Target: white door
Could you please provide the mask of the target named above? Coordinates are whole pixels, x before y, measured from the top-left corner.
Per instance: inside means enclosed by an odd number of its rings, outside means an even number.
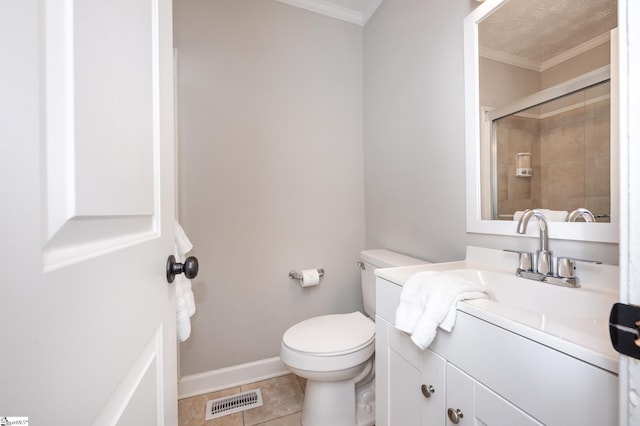
[[[27,417],[33,425],[88,425],[92,424],[169,425],[177,424],[175,308],[173,288],[165,279],[165,261],[173,251],[174,192],[171,0],[3,0],[0,4],[0,219],[0,243],[3,274],[0,279],[0,416]]]
[[[639,166],[640,156],[640,79],[640,3],[635,0],[624,0],[619,3],[620,99],[620,126],[621,214],[620,257],[621,285],[620,299],[624,303],[640,305],[640,170]],[[640,360],[620,355],[620,425],[640,425]]]

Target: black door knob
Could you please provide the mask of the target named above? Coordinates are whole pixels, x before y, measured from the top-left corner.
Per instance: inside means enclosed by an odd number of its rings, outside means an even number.
[[[166,269],[166,275],[168,283],[172,283],[175,279],[175,275],[183,273],[185,274],[186,278],[191,279],[195,278],[197,276],[199,267],[198,261],[196,257],[191,256],[187,258],[184,263],[178,263],[173,255],[170,255],[167,260]]]

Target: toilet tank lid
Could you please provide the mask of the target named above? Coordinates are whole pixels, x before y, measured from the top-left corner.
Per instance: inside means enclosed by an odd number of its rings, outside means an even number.
[[[361,259],[362,261],[373,265],[379,268],[406,266],[422,264],[428,264],[429,262],[402,254],[385,249],[373,249],[371,250],[366,250],[361,252]]]

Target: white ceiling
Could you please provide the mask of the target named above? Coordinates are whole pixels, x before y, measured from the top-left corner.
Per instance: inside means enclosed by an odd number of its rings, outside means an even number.
[[[617,0],[511,0],[479,24],[479,39],[481,50],[481,55],[533,69],[541,70],[555,64],[554,60],[573,50],[578,53],[608,40],[609,31],[617,26]],[[363,26],[384,0],[276,0],[283,3]]]
[[[276,0],[278,1],[338,19],[360,25],[364,25],[377,9],[384,0]]]
[[[617,0],[511,0],[479,24],[479,44],[483,48],[510,56],[538,63],[544,63],[599,36],[606,34],[613,28],[617,27]]]

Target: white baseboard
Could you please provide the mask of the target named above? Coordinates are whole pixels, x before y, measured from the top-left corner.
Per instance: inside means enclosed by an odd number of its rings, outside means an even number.
[[[284,375],[289,374],[290,370],[281,362],[279,357],[271,358],[196,374],[183,377],[179,380],[178,389],[178,399],[182,399],[243,385]]]

